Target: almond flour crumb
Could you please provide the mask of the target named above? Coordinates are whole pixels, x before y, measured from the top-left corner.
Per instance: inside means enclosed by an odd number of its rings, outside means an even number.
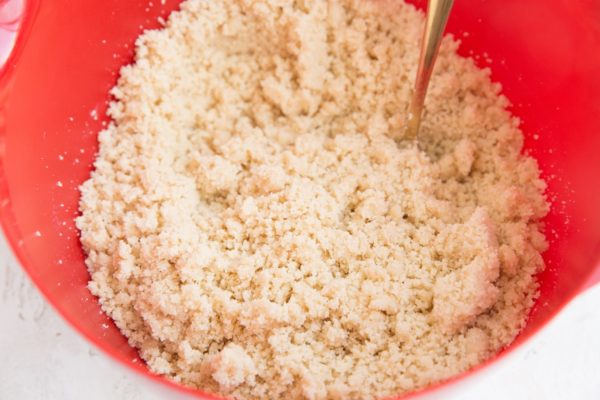
[[[444,40],[428,97],[420,138],[421,151],[409,143],[396,144],[389,136],[403,126],[416,69],[423,14],[399,0],[300,0],[188,0],[169,18],[164,29],[145,32],[137,41],[136,62],[123,68],[109,112],[113,120],[99,135],[100,149],[91,178],[81,188],[81,216],[77,220],[91,275],[90,289],[152,370],[190,387],[238,399],[371,399],[405,393],[441,381],[481,363],[511,342],[523,326],[538,290],[534,275],[544,267],[540,253],[547,248],[540,221],[548,209],[535,161],[521,153],[523,137],[497,85],[490,82],[489,73],[456,54],[458,43],[449,36]]]

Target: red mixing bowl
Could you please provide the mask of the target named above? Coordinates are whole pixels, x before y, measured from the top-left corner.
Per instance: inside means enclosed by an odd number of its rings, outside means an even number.
[[[201,398],[212,398],[200,392],[186,389],[150,373],[86,287],[89,278],[73,219],[78,213],[79,185],[88,178],[97,148],[96,134],[104,126],[109,89],[115,84],[119,67],[132,61],[134,39],[146,28],[158,27],[157,16],[165,17],[178,6],[180,0],[97,0],[0,0],[0,63],[4,63],[0,75],[0,219],[10,245],[26,271],[46,298],[74,328],[113,358],[133,370],[171,387]],[[502,84],[526,135],[525,150],[539,161],[553,208],[544,222],[551,245],[545,256],[547,268],[540,276],[541,294],[531,313],[528,324],[515,343],[486,365],[491,364],[529,338],[541,328],[577,294],[600,279],[600,0],[457,0],[448,29],[462,41],[461,54],[473,56],[481,66],[491,66],[493,79]],[[412,396],[438,396],[464,378],[473,375],[473,371]],[[415,1],[422,8],[426,1]]]

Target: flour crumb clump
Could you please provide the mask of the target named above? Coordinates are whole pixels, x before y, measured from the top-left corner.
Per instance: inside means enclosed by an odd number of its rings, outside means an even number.
[[[406,393],[446,379],[485,361],[511,342],[523,326],[537,293],[535,274],[544,267],[541,255],[547,246],[539,221],[549,210],[535,161],[522,153],[522,135],[497,84],[490,82],[489,72],[457,54],[458,43],[450,36],[444,39],[426,103],[419,148],[404,142],[396,144],[390,137],[404,127],[418,56],[424,16],[412,6],[396,0],[365,1],[187,0],[161,30],[147,31],[136,41],[136,62],[123,68],[109,111],[112,121],[99,135],[100,149],[91,178],[81,186],[81,216],[77,219],[91,277],[89,288],[153,371],[190,387],[237,399],[375,399]]]

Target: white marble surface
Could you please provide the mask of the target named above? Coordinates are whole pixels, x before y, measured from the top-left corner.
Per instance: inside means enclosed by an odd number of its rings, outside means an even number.
[[[89,344],[75,332],[47,305],[22,271],[7,247],[2,236],[0,240],[0,316],[2,323],[0,330],[0,400],[39,400],[81,400],[153,400],[178,398],[173,394],[164,390],[113,362]],[[537,399],[552,400],[600,400],[600,287],[596,287],[578,298],[548,327],[532,341],[489,373],[464,385],[451,399],[470,400],[521,400]]]

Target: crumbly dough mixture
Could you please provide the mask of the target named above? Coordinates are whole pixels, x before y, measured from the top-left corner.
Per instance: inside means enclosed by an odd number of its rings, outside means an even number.
[[[123,68],[109,112],[114,121],[99,135],[100,150],[91,179],[82,186],[81,215],[77,221],[92,278],[89,286],[153,371],[186,385],[239,399],[369,399],[404,393],[440,381],[480,363],[511,342],[523,326],[537,290],[534,274],[541,270],[546,243],[539,220],[548,210],[535,160],[521,154],[522,135],[489,73],[456,54],[458,42],[446,37],[426,103],[419,150],[411,143],[395,143],[389,136],[402,128],[417,64],[418,47],[424,19],[421,12],[399,0],[188,0],[170,17],[163,30],[147,31],[138,39],[136,63]]]

